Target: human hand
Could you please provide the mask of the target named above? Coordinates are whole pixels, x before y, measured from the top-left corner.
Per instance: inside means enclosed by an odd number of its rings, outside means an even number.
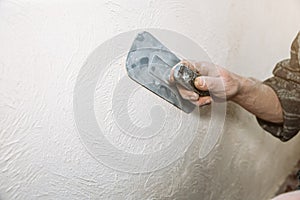
[[[209,104],[213,101],[223,102],[224,101],[233,99],[237,95],[242,81],[243,81],[243,77],[237,75],[219,66],[212,63],[204,62],[192,62],[184,60],[179,63],[184,65],[199,74],[201,75],[195,79],[194,83],[195,87],[199,90],[205,91],[209,91],[211,96],[199,97],[199,95],[192,91],[188,90],[182,86],[176,83],[177,89],[178,87],[179,92],[183,98],[189,100],[197,106],[201,106]],[[175,82],[171,71],[170,81]]]

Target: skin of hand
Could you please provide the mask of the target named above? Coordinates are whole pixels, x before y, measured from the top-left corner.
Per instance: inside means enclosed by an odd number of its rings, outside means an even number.
[[[194,84],[198,90],[207,91],[209,90],[211,96],[201,97],[196,93],[188,90],[177,84],[176,85],[180,93],[183,98],[189,100],[197,106],[202,106],[210,104],[213,101],[217,102],[232,101],[238,104],[251,113],[264,120],[276,123],[282,123],[283,119],[282,108],[279,100],[276,94],[272,88],[255,79],[243,77],[233,73],[220,66],[207,62],[194,62],[183,60],[180,63],[188,67],[200,75],[200,76],[195,79]],[[171,70],[170,82],[174,82]]]

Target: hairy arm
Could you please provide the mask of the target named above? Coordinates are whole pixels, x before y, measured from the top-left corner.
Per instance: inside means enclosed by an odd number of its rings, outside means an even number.
[[[283,123],[283,116],[281,104],[276,94],[272,88],[255,79],[243,77],[229,71],[224,68],[212,63],[204,62],[192,62],[184,60],[181,63],[198,72],[202,76],[196,78],[194,84],[197,89],[205,91],[209,90],[212,96],[205,97],[201,97],[192,91],[185,90],[183,87],[178,86],[179,91],[184,98],[189,100],[198,106],[201,106],[209,104],[213,101],[223,102],[224,101],[232,101],[238,104],[261,119],[275,123]]]
[[[258,118],[275,123],[283,123],[283,114],[281,105],[279,100],[276,94],[272,88],[268,86],[257,80],[250,78],[239,77],[239,85],[240,83],[239,89],[235,96],[232,97],[231,100],[236,103],[243,107],[243,108],[257,116]]]

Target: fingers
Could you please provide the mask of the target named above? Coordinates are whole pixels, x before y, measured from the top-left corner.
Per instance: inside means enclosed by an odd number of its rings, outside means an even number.
[[[186,60],[183,60],[179,62],[184,65],[194,71],[198,73],[199,75],[204,76],[208,76],[219,77],[220,75],[220,68],[219,66],[209,62],[203,61],[199,62],[195,62]]]
[[[199,98],[198,102],[199,106],[202,106],[210,104],[212,102],[212,98],[209,96],[205,97]]]
[[[179,64],[182,64],[194,71],[198,74],[202,76],[208,76],[219,77],[220,75],[220,70],[219,72],[220,67],[212,63],[206,62],[205,61],[201,62],[194,62],[186,60],[182,60],[172,68],[170,77],[170,81],[171,83],[174,82],[174,78],[173,76],[174,72],[174,68]]]
[[[224,91],[224,85],[222,79],[217,77],[201,76],[199,77],[197,77],[194,82],[195,87],[199,90],[207,91],[209,90],[213,92],[214,91]]]
[[[184,65],[194,71],[196,71],[197,70],[195,66],[191,61],[184,60],[183,59],[180,63]]]
[[[196,93],[192,91],[188,90],[183,87],[179,85],[177,85],[178,90],[179,92],[182,97],[183,98],[187,100],[193,101],[197,101],[199,99],[199,95]]]
[[[195,62],[194,64],[195,68],[197,71],[201,76],[208,76],[219,77],[220,75],[219,69],[220,67],[212,63],[203,61],[204,62]]]
[[[211,64],[212,63],[202,62],[196,62],[195,65],[195,67],[197,71],[199,74],[204,76],[208,76]]]
[[[200,96],[196,93],[192,91],[187,90],[181,86],[179,85],[177,85],[178,90],[180,94],[182,97],[183,98],[190,101],[195,105],[198,106],[202,106],[210,104],[212,102],[212,98],[210,96],[202,97],[198,97]]]
[[[203,77],[198,77],[194,80],[194,84],[197,89],[199,90],[208,91],[208,88],[206,83],[206,79],[202,76]]]
[[[212,103],[212,98],[209,96],[205,96],[207,97],[201,97],[196,101],[191,101],[194,105],[199,106],[203,106],[208,105]]]
[[[206,62],[193,62],[185,60],[183,60],[179,63],[184,65],[194,71],[198,73],[200,76],[195,79],[194,84],[197,89],[203,91],[209,91],[213,92],[212,94],[216,91],[224,91],[224,85],[222,80],[220,77],[220,67],[217,66],[212,63]],[[211,96],[201,97],[200,96],[200,99],[198,94],[192,91],[188,90],[182,86],[178,84],[176,84],[177,87],[179,92],[182,97],[183,98],[190,101],[197,106],[202,106],[210,104],[213,100]],[[173,75],[175,66],[171,71],[170,79],[170,83],[175,83]]]

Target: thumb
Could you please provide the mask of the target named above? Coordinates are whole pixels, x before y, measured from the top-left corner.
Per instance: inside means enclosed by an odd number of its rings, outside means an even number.
[[[223,86],[223,83],[221,79],[217,77],[201,76],[200,76],[196,78],[194,82],[195,87],[199,90],[207,91],[209,90],[213,91],[217,91],[222,90]]]

